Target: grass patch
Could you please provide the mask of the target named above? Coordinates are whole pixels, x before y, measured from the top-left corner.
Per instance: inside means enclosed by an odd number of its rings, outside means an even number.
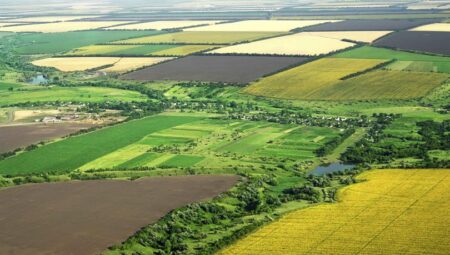
[[[204,159],[204,157],[191,155],[176,155],[159,165],[159,167],[176,168],[189,167],[193,166],[198,163]]]

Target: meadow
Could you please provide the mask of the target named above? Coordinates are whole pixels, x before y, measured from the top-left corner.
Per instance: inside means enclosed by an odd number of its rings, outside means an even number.
[[[419,254],[425,252],[429,254],[444,254],[449,252],[450,245],[445,227],[449,208],[447,187],[450,183],[450,173],[446,170],[429,169],[415,170],[388,170],[367,171],[357,178],[363,182],[346,187],[339,191],[339,203],[324,204],[293,212],[270,224],[260,229],[218,253],[219,255],[238,254],[327,254]]]
[[[207,32],[189,31],[184,32],[170,33],[160,35],[144,37],[126,40],[121,40],[113,42],[116,44],[185,44],[231,44],[241,42],[251,41],[274,36],[281,34],[282,33],[270,32]]]
[[[93,102],[116,101],[125,101],[129,102],[134,101],[146,101],[147,97],[144,95],[137,92],[112,88],[90,87],[77,87],[73,88],[53,87],[46,88],[44,87],[35,87],[35,89],[31,89],[10,91],[0,91],[0,95],[2,99],[0,102],[0,106],[12,105],[17,104],[25,103],[48,102],[54,102],[58,101],[65,102]]]
[[[113,41],[138,37],[160,34],[162,32],[154,31],[94,31],[83,31],[77,32],[55,33],[46,33],[20,34],[16,35],[17,42],[14,49],[20,54],[53,54],[68,51],[77,48],[94,44],[105,43]]]

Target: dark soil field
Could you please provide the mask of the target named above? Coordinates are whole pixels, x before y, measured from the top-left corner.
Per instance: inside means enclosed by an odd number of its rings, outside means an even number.
[[[374,43],[377,46],[386,47],[398,49],[403,50],[424,52],[437,54],[444,55],[450,55],[450,33],[446,32],[433,32],[411,31],[401,31],[384,37]]]
[[[144,69],[123,76],[123,78],[128,79],[144,81],[161,80],[194,81],[223,82],[237,84],[246,84],[268,74],[276,72],[287,67],[301,63],[307,60],[307,58],[299,57],[277,57],[255,56],[190,56],[176,60],[167,62]]]
[[[0,153],[2,153],[14,150],[18,148],[22,148],[32,144],[35,144],[41,141],[51,140],[53,139],[62,137],[78,131],[84,129],[92,127],[94,125],[86,124],[34,124],[22,125],[4,126],[0,126]]]
[[[141,228],[156,221],[172,210],[186,205],[190,203],[211,198],[229,189],[238,181],[239,177],[235,176],[193,176],[183,177],[165,177],[149,178],[133,181],[92,181],[57,183],[26,185],[9,188],[0,191],[0,254],[38,255],[43,254],[65,254],[78,255],[98,254],[110,246],[121,243]]]
[[[378,20],[347,20],[339,22],[333,23],[327,23],[309,27],[304,29],[307,31],[365,31],[402,30],[408,29],[430,23],[439,22],[435,19],[413,19],[415,20],[401,19],[392,20],[386,19],[380,19]]]

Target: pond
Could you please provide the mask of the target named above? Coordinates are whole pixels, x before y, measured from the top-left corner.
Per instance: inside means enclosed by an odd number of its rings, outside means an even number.
[[[40,75],[37,75],[33,77],[29,80],[29,84],[30,83],[34,85],[45,85],[49,83],[51,81],[43,75],[42,74],[38,74]]]
[[[348,169],[351,169],[355,167],[355,165],[351,164],[347,164],[340,162],[336,162],[338,163],[334,163],[323,165],[321,165],[317,167],[311,172],[310,173],[314,175],[324,175],[324,174],[336,172],[341,171]]]

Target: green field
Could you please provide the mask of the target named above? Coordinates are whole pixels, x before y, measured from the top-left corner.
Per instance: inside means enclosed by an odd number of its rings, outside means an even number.
[[[137,38],[136,39],[122,40],[117,41],[114,43],[121,44],[155,44],[159,43],[190,44],[227,44],[234,43],[251,41],[263,38],[274,36],[281,33],[265,32],[198,32],[190,31],[192,32],[187,32],[169,33],[161,35]]]
[[[400,71],[404,70],[407,71],[430,72],[441,72],[450,73],[450,57],[444,57],[413,53],[406,52],[382,48],[379,48],[367,46],[358,48],[333,55],[334,58],[369,59],[393,59],[398,60],[391,64],[386,68]]]
[[[118,125],[87,134],[74,137],[46,145],[32,151],[23,153],[8,159],[0,161],[0,174],[7,175],[7,174],[14,175],[31,173],[58,172],[60,173],[69,172],[87,163],[138,141],[144,137],[152,133],[175,126],[199,120],[199,117],[176,116],[178,117],[160,116],[154,116]]]
[[[17,41],[15,50],[20,54],[51,54],[63,52],[77,48],[94,44],[105,43],[113,41],[150,35],[160,34],[162,32],[156,31],[81,31],[80,32],[48,33],[20,34],[16,36]]]
[[[0,89],[0,106],[31,102],[52,102],[56,101],[71,102],[93,102],[116,101],[146,101],[147,97],[144,95],[137,92],[112,88],[92,87],[51,87],[47,88],[34,86],[30,85],[31,89],[9,91]],[[8,89],[11,85],[5,85]],[[0,85],[0,88],[5,86]]]
[[[200,156],[186,155],[175,155],[175,156],[167,160],[158,166],[161,167],[174,168],[185,167],[189,167],[193,166],[203,160],[204,158]]]
[[[184,56],[193,53],[210,49],[216,47],[209,45],[187,45],[159,44],[153,45],[93,45],[80,48],[74,50],[67,53],[67,55],[84,56],[128,56],[132,55],[135,56]]]

